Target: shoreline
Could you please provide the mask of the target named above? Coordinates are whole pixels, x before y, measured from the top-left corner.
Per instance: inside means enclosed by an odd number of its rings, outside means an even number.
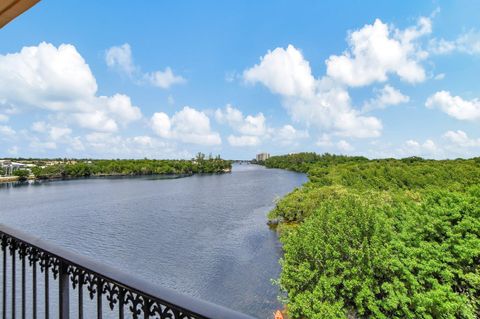
[[[4,183],[17,182],[19,181],[19,177],[17,176],[0,176],[0,183]]]
[[[231,173],[231,169],[219,172],[211,173],[199,173],[177,174],[99,174],[87,176],[71,177],[63,177],[59,176],[44,178],[39,178],[32,176],[28,177],[28,179],[21,181],[18,176],[0,176],[0,184],[9,183],[23,182],[34,181],[61,181],[74,180],[85,179],[108,178],[123,178],[146,177],[152,177],[162,179],[175,179],[189,177],[196,175],[213,175]]]

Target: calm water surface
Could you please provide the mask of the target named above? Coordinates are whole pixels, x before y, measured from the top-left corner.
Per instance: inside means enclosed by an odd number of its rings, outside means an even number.
[[[302,174],[252,165],[235,165],[231,174],[199,176],[167,180],[148,177],[111,179],[92,179],[46,182],[27,185],[0,185],[0,222],[25,231],[61,246],[91,257],[151,282],[261,318],[270,318],[272,312],[280,306],[277,300],[278,290],[270,281],[279,275],[280,268],[278,262],[281,255],[281,248],[275,233],[269,230],[266,224],[266,214],[273,206],[273,201],[306,182],[307,178]]]

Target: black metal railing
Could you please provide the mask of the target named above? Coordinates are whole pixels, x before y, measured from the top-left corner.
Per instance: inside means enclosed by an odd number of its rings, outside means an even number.
[[[158,287],[83,256],[76,254],[4,225],[0,225],[0,240],[3,257],[2,306],[3,318],[44,318],[57,317],[63,319],[70,318],[71,313],[76,313],[75,317],[84,318],[84,290],[96,309],[96,317],[101,319],[106,310],[110,319],[113,315],[117,318],[133,318],[188,319],[192,318],[239,319],[246,319],[251,317],[217,305],[180,294],[169,289]],[[73,302],[70,297],[75,298],[76,309],[70,309]],[[58,308],[58,312],[51,309],[53,304]],[[108,304],[103,308],[104,301]],[[58,293],[56,299],[53,293]]]

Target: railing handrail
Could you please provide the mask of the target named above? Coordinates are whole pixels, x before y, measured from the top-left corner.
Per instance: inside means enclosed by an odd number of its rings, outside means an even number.
[[[223,319],[254,319],[252,317],[216,304],[185,295],[168,288],[157,286],[102,263],[96,261],[91,258],[78,254],[43,240],[35,236],[2,224],[0,224],[0,232],[23,243],[53,256],[69,265],[81,268],[93,273],[106,280],[152,299],[160,302],[164,305],[171,306],[175,308],[183,309],[200,318]]]

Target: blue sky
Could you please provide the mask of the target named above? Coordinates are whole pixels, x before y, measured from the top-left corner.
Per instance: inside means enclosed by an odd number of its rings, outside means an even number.
[[[189,158],[197,152],[220,154],[224,157],[247,159],[262,151],[278,154],[307,151],[365,155],[372,158],[418,156],[434,158],[478,157],[480,149],[480,90],[478,76],[480,69],[480,3],[473,1],[237,1],[150,1],[135,5],[125,1],[44,1],[0,30],[0,156],[127,158]]]

